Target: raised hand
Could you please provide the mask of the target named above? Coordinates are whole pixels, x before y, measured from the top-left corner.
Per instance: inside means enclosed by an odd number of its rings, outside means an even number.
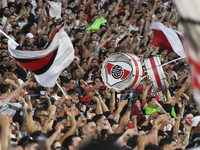
[[[77,128],[83,127],[86,123],[86,119],[87,118],[83,117],[78,121],[77,120],[77,125],[76,123]]]
[[[21,85],[26,86],[30,85],[30,83],[31,83],[33,79],[32,78],[28,80]]]
[[[74,117],[74,112],[72,108],[67,108],[67,106],[64,107],[66,112],[67,116],[72,117]]]

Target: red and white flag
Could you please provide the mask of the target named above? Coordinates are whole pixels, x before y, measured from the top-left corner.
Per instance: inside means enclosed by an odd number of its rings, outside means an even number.
[[[11,55],[16,58],[22,67],[34,72],[36,80],[43,86],[52,87],[54,86],[57,79],[61,72],[73,61],[74,57],[74,49],[72,44],[67,34],[64,30],[62,26],[60,26],[54,33],[50,38],[47,44],[44,49],[45,50],[31,51],[26,51],[18,50],[16,49],[17,45],[13,41],[9,39],[8,44],[8,48]]]
[[[183,58],[184,57],[186,57],[186,54],[185,54],[182,42],[182,36],[176,31],[168,28],[161,23],[159,22],[154,22],[149,25],[149,29],[153,29],[154,36],[151,44],[163,49],[167,49],[169,53],[170,52],[173,51],[178,55]]]
[[[176,1],[177,7],[181,17],[181,20],[184,32],[184,47],[187,55],[187,59],[189,64],[192,76],[191,83],[192,81],[192,89],[196,105],[197,105],[199,111],[200,113],[200,99],[199,101],[200,93],[200,41],[199,43],[200,35],[200,18],[199,14],[200,10],[200,1],[198,0],[189,0],[191,1],[185,0],[181,0],[181,3]]]

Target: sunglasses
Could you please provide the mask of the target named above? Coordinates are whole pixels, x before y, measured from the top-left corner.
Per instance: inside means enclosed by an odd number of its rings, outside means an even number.
[[[38,116],[43,116],[44,118],[48,118],[50,116],[46,115],[40,115]]]

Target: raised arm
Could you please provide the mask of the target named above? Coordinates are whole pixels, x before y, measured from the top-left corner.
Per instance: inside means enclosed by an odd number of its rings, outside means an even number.
[[[101,104],[99,99],[95,96],[93,97],[93,101],[95,101],[97,105],[96,108],[96,114],[102,114],[103,112]]]
[[[30,79],[28,80],[21,85],[15,90],[6,97],[3,102],[6,103],[4,102],[8,102],[14,97],[16,97],[19,93],[20,95],[20,92],[24,89],[22,88],[28,85],[29,85],[32,80],[33,79]]]
[[[115,90],[113,88],[110,90],[111,92],[110,105],[110,109],[109,109],[112,113],[115,107]]]
[[[148,93],[148,91],[150,88],[151,82],[152,82],[148,77],[146,81],[147,84],[144,91],[142,95],[142,104],[146,102],[147,97]],[[146,103],[143,107],[143,109],[145,109],[147,105]]]
[[[185,71],[184,74],[181,75],[181,76],[176,83],[177,86],[182,83],[182,82],[184,78],[188,73],[188,71]]]
[[[81,44],[82,54],[82,58],[88,58],[89,56],[89,52],[87,48],[86,48],[84,44],[87,36],[90,34],[86,31],[86,33],[83,38]]]
[[[38,29],[42,29],[43,20],[44,14],[45,16],[45,11],[47,6],[47,2],[46,1],[43,5],[43,7],[42,11],[39,16],[38,21]]]
[[[186,119],[184,123],[183,123],[185,130],[185,134],[184,132],[183,138],[181,143],[182,145],[182,149],[185,149],[186,147],[189,143],[191,130],[192,128],[192,124]]]
[[[171,104],[172,100],[171,94],[170,93],[168,89],[165,91],[167,92],[166,96],[167,98],[167,102],[165,103]]]
[[[115,133],[122,133],[123,132],[125,128],[128,123],[131,113],[131,108],[127,108],[126,112],[120,120],[120,121],[119,125],[115,131]]]
[[[121,110],[122,112],[123,107],[127,104],[127,100],[119,100],[118,105],[118,107],[113,114],[112,114],[108,117],[116,121],[117,123],[119,121]]]
[[[97,99],[98,97],[100,104],[101,102],[102,111],[104,112],[109,111],[108,107],[106,105],[103,101],[101,96],[95,89],[95,92],[97,96]]]
[[[72,126],[71,125],[71,129],[65,133],[65,135],[60,138],[59,142],[62,144],[63,141],[69,136],[75,134],[76,130],[80,127],[84,126],[86,124],[86,120],[87,119],[83,118],[82,119],[78,121],[76,125]]]
[[[174,138],[174,135],[177,135],[178,137],[178,133],[180,125],[181,117],[182,119],[183,115],[185,109],[183,108],[186,106],[182,105],[180,109],[178,116],[177,114],[178,117],[173,128],[172,134],[172,138]]]
[[[0,115],[1,124],[0,122],[1,131],[0,135],[1,141],[1,149],[4,150],[8,150],[10,146],[9,147],[10,136],[8,130],[9,132],[10,124],[10,120],[8,116]]]
[[[182,92],[183,94],[187,86],[190,82],[190,75],[186,80],[184,84],[182,85],[181,89],[177,92],[175,97],[177,101],[178,97],[179,99],[180,97],[182,94]]]

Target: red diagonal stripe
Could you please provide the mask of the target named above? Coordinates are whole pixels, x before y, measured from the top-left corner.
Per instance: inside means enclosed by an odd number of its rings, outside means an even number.
[[[150,61],[151,64],[152,68],[152,69],[156,68],[155,72],[153,69],[153,72],[156,80],[156,82],[158,86],[158,87],[162,87],[161,81],[159,76],[157,68],[154,60],[152,56],[150,59],[149,57]]]
[[[159,30],[154,29],[153,31],[154,35],[153,39],[151,43],[151,44],[163,49],[167,49],[169,53],[170,52],[173,52],[173,50],[171,46],[171,45],[163,32]]]
[[[135,85],[138,80],[139,76],[139,67],[135,59],[134,60],[134,56],[133,58],[130,54],[126,54],[133,60],[136,70],[136,73],[135,78],[132,84],[129,88],[130,89]]]
[[[42,58],[38,59],[34,61],[22,63],[23,62],[19,62],[21,66],[29,70],[34,71],[38,70],[44,67],[51,59],[53,55],[53,52],[48,55]]]
[[[121,79],[122,80],[124,80],[127,76],[128,78],[128,76],[130,73],[130,71],[129,71],[125,69],[124,68],[124,73]]]
[[[111,75],[111,70],[114,65],[110,63],[109,62],[106,66],[107,73],[110,75]]]

